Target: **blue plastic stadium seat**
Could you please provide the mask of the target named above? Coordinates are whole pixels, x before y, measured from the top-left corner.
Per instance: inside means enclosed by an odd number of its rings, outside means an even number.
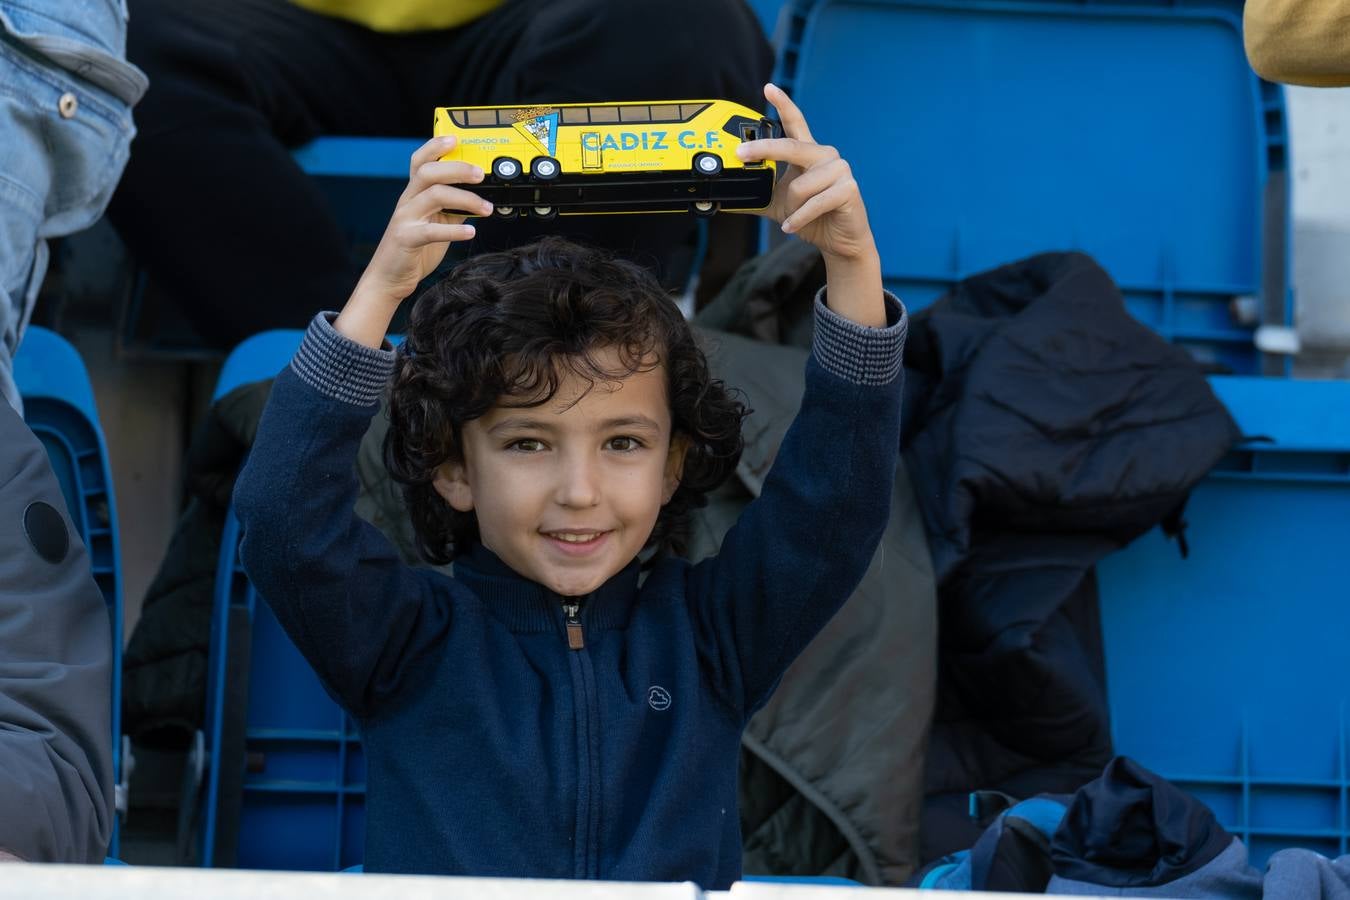
[[[314,177],[361,178],[382,178],[406,182],[409,172],[409,160],[412,154],[424,141],[415,138],[324,136],[294,151],[294,157],[304,171]]]
[[[297,349],[303,336],[303,330],[272,330],[257,334],[240,343],[228,356],[219,374],[213,396],[213,402],[243,384],[274,377],[287,365]]]
[[[776,37],[777,29],[783,9],[789,5],[789,0],[748,0],[749,5],[758,17],[766,34],[771,40]]]
[[[232,609],[246,611],[250,639],[247,708],[244,717],[244,744],[251,763],[244,774],[240,800],[235,864],[244,868],[295,869],[337,871],[361,862],[364,839],[364,768],[356,726],[323,690],[317,678],[248,582],[238,560],[239,526],[232,513],[227,517],[217,578],[209,660],[203,763],[204,794],[197,828],[198,858],[202,865],[214,865],[222,800],[221,767],[226,701],[226,667],[232,650],[226,623]],[[275,376],[289,361],[304,334],[300,330],[263,332],[240,344],[227,358],[215,389],[216,400],[242,384]]]
[[[1185,512],[1190,557],[1181,559],[1176,543],[1154,531],[1099,566],[1109,698],[1117,749],[1196,794],[1214,809],[1224,825],[1247,843],[1256,866],[1281,847],[1307,847],[1333,856],[1350,853],[1350,723],[1345,720],[1350,693],[1350,656],[1344,647],[1350,628],[1350,570],[1346,548],[1350,540],[1350,383],[1216,377],[1210,381],[1248,438],[1194,492]]]
[[[775,78],[804,109],[816,137],[838,146],[862,185],[888,284],[914,309],[924,306],[965,276],[1041,251],[1081,249],[1096,257],[1120,285],[1132,313],[1168,338],[1185,344],[1203,361],[1239,374],[1285,373],[1283,360],[1262,359],[1251,342],[1256,322],[1290,323],[1289,222],[1283,93],[1279,87],[1261,82],[1245,62],[1239,2],[1103,2],[948,0],[795,0]]]
[[[122,778],[124,748],[120,728],[120,702],[122,646],[122,605],[120,559],[115,502],[108,456],[86,367],[75,348],[62,337],[44,328],[29,326],[14,361],[14,374],[25,408],[25,420],[46,449],[71,516],[88,550],[93,576],[107,603],[113,641],[112,720],[114,774],[117,782],[116,799],[119,813],[126,814],[127,787]],[[119,842],[116,821],[110,855],[117,855]]]

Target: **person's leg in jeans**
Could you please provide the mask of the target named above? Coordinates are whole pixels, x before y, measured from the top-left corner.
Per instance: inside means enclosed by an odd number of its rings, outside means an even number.
[[[13,376],[13,358],[33,308],[48,263],[48,246],[39,236],[43,226],[46,189],[54,177],[54,161],[46,149],[41,125],[44,120],[34,103],[0,91],[0,168],[0,405],[23,408]],[[0,77],[19,75],[14,65],[15,60],[28,61],[11,46],[0,40]]]

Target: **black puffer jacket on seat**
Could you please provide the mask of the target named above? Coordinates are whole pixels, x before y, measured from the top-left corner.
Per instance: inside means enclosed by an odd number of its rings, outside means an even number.
[[[939,589],[939,698],[927,759],[923,852],[925,861],[973,845],[981,827],[966,814],[966,795],[974,789],[1000,790],[1017,797],[1070,792],[1097,775],[1112,756],[1094,564],[1166,519],[1176,522],[1188,492],[1240,437],[1236,427],[1189,355],[1132,318],[1110,277],[1086,255],[1042,254],[971,278],[912,319],[907,351],[903,433],[904,455],[925,520]]]

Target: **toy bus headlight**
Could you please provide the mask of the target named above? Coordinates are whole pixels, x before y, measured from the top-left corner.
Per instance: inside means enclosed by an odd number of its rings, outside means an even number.
[[[740,136],[742,143],[774,137],[774,126],[769,120],[763,119],[758,123],[741,121],[740,126]],[[743,164],[747,167],[762,167],[766,164],[762,161],[751,161]]]
[[[742,142],[749,142],[759,139],[759,127],[754,124],[750,124],[746,123],[741,125],[740,129]],[[763,167],[763,161],[746,161],[743,166],[750,167]]]

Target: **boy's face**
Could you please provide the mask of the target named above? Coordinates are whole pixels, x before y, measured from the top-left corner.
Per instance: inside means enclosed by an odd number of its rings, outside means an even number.
[[[569,372],[548,404],[529,408],[495,406],[481,418],[466,423],[462,429],[463,461],[444,464],[435,481],[436,489],[456,510],[476,512],[482,542],[517,573],[567,597],[592,592],[634,559],[647,542],[661,509],[678,487],[686,443],[673,439],[664,367],[658,366],[611,383],[589,383]],[[606,371],[620,370],[619,352],[610,348],[595,352],[595,362]]]

